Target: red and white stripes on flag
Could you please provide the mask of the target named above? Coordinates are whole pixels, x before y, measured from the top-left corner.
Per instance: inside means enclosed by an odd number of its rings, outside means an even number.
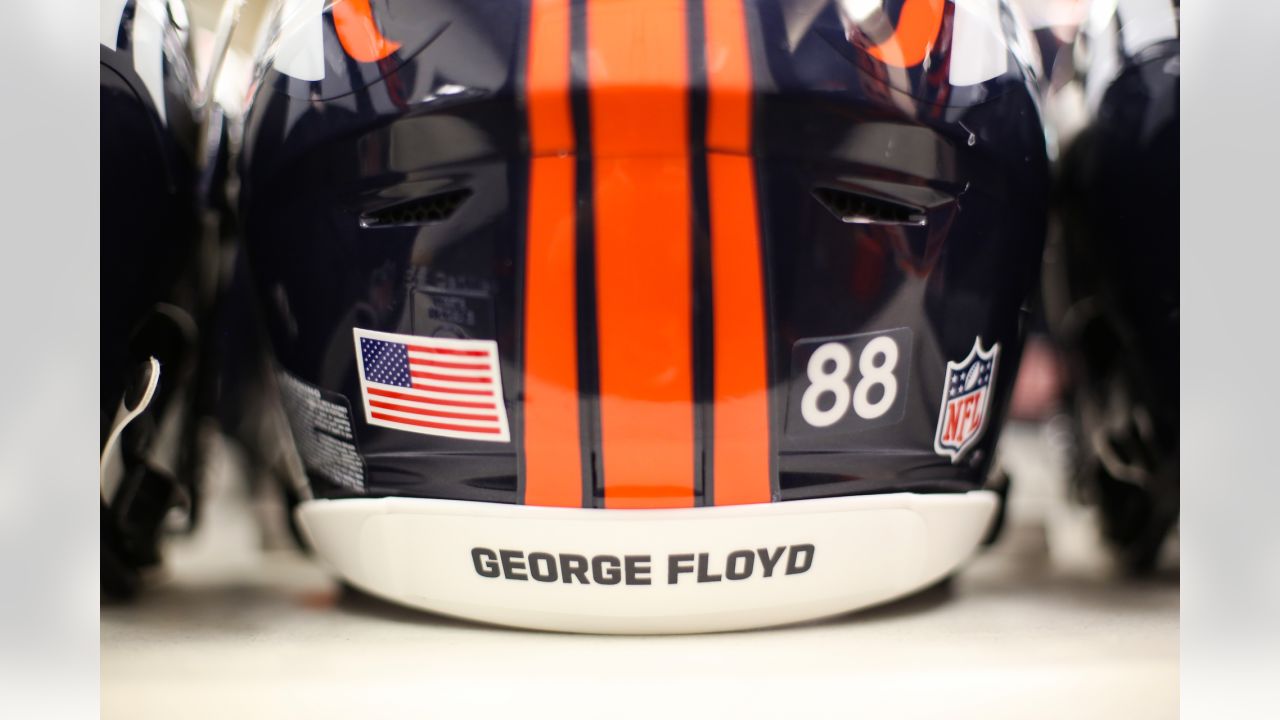
[[[510,442],[510,431],[504,404],[496,341],[419,337],[354,328],[353,335],[365,417],[369,424],[410,432],[461,439],[495,442]]]

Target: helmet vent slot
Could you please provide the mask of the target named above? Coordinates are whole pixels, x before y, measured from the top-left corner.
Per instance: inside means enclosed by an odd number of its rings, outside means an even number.
[[[472,194],[470,189],[463,188],[434,194],[408,201],[395,204],[360,215],[360,225],[365,228],[425,225],[439,223],[449,219]]]
[[[923,226],[927,224],[927,217],[923,209],[909,205],[866,194],[824,187],[814,189],[814,195],[829,211],[843,222],[853,224],[879,224]]]

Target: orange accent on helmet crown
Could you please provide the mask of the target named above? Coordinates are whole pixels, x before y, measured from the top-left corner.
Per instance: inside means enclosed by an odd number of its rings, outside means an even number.
[[[359,62],[370,63],[384,59],[400,48],[401,44],[388,39],[382,35],[374,20],[369,0],[344,0],[332,6],[332,14],[339,40],[347,54]]]
[[[868,49],[868,54],[889,65],[905,68],[921,64],[935,44],[940,28],[944,10],[945,0],[905,0],[895,32],[889,39]]]

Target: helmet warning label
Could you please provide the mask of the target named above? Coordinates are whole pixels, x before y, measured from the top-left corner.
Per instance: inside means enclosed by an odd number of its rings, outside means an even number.
[[[351,410],[344,397],[335,393],[327,393],[300,380],[281,370],[277,375],[284,407],[299,454],[308,473],[324,477],[340,487],[359,492],[365,492],[365,471],[363,462],[356,446],[352,427]]]
[[[815,547],[812,543],[736,550],[723,554],[704,552],[674,553],[656,558],[648,554],[598,555],[540,552],[473,547],[470,554],[473,567],[477,575],[488,578],[549,583],[613,585],[696,584],[802,574],[810,570],[814,562]]]

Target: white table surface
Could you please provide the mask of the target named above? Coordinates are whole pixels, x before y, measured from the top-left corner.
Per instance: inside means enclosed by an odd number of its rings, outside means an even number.
[[[1043,433],[1025,429],[1001,446],[1011,465],[1029,467],[1011,505],[1011,524],[1004,538],[948,583],[895,603],[839,618],[780,629],[702,636],[616,637],[562,635],[482,626],[404,609],[342,587],[292,550],[263,551],[258,531],[235,483],[215,488],[204,531],[170,547],[166,577],[136,604],[102,608],[102,711],[105,718],[198,718],[555,717],[689,717],[1168,718],[1178,713],[1178,583],[1176,566],[1148,580],[1123,580],[1108,571],[1078,516],[1062,509],[1055,473],[1045,471]]]

